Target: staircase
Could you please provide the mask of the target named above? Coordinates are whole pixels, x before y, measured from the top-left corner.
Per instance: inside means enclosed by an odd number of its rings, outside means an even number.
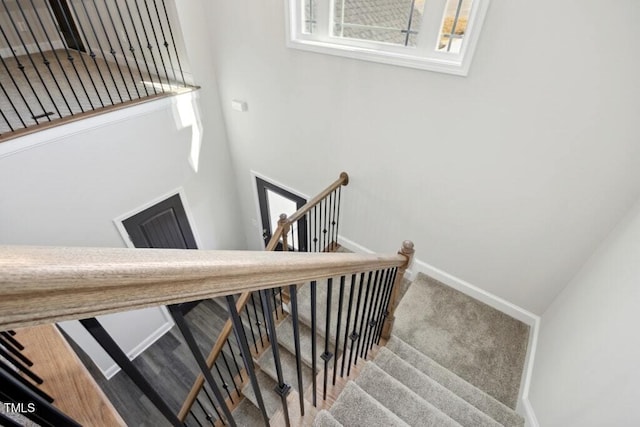
[[[322,410],[318,414],[313,425],[320,427],[349,426],[458,426],[472,427],[524,426],[524,419],[514,411],[482,391],[433,361],[396,337],[391,337],[386,347],[382,347],[375,358],[367,363],[356,380],[349,382],[330,410]]]

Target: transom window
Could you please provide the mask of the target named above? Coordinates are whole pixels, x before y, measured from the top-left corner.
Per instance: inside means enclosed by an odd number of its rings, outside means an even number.
[[[373,61],[462,75],[468,74],[472,55],[479,36],[481,24],[487,10],[489,0],[289,0],[289,29],[288,46],[295,48]]]

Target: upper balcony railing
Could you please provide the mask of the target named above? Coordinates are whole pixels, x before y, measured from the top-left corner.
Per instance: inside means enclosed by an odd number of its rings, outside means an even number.
[[[36,0],[14,1],[2,0],[0,7],[0,142],[4,140],[47,127],[108,111],[112,109],[194,89],[184,59],[184,50],[173,0]]]

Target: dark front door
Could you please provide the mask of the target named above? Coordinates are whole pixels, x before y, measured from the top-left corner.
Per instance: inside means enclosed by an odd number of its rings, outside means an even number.
[[[74,49],[79,51],[86,52],[81,40],[79,33],[67,2],[67,0],[49,0],[49,3],[56,19],[60,32],[64,38],[66,46],[70,49]]]
[[[270,241],[272,234],[277,226],[280,214],[284,213],[289,216],[305,205],[306,201],[305,199],[293,193],[274,184],[257,177],[256,181],[262,226],[262,235],[265,246]],[[289,250],[306,251],[306,221],[303,217],[298,223],[293,226],[293,234],[289,233]],[[281,243],[277,249],[282,250]]]
[[[132,242],[136,248],[161,248],[184,249],[198,249],[195,240],[179,195],[177,194],[123,221],[124,226],[128,233]]]

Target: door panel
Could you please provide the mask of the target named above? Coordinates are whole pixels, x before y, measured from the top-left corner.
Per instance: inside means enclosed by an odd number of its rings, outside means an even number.
[[[136,248],[162,248],[185,249],[198,249],[195,240],[179,195],[177,194],[123,221],[124,226]]]

